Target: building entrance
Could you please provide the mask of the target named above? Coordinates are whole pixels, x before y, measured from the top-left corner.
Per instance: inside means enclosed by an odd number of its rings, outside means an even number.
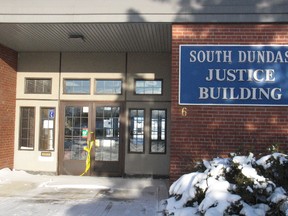
[[[88,153],[91,157],[91,167],[87,175],[121,176],[123,173],[123,157],[124,145],[122,137],[124,137],[122,121],[122,105],[118,103],[105,104],[93,102],[62,102],[61,106],[62,118],[60,122],[60,140],[59,145],[60,149],[59,168],[60,174],[64,174],[79,175],[83,173],[86,167],[86,160]],[[87,146],[87,141],[92,140],[91,139],[95,141],[89,153],[83,149]]]

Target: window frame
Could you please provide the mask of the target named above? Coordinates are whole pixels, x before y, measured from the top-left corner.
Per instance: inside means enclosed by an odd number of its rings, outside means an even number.
[[[91,79],[89,78],[85,79],[77,78],[76,79],[70,78],[64,78],[63,81],[63,94],[68,95],[90,95],[91,93]],[[67,93],[66,88],[66,81],[89,81],[89,92],[87,93],[80,93],[82,92],[76,93],[78,92]]]
[[[40,107],[39,118],[39,137],[38,150],[41,151],[48,151],[52,152],[55,151],[55,124],[56,126],[55,121],[56,117],[54,113],[53,122],[53,149],[43,149],[41,145],[42,138],[41,137],[42,134],[41,133],[44,128],[42,126],[43,122],[42,121],[42,109],[52,110],[53,108],[55,114],[56,112],[56,107]],[[49,116],[48,115],[48,120],[50,120]]]
[[[44,78],[38,77],[36,78],[32,77],[25,77],[24,82],[24,94],[52,94],[52,78]],[[29,80],[33,80],[34,82],[42,80],[40,81],[44,81],[45,80],[50,81],[50,88],[49,90],[51,91],[47,92],[30,92],[26,90],[28,90],[27,87],[27,83],[28,85],[27,81]],[[35,82],[34,85],[36,84]]]
[[[152,108],[154,109],[150,109],[150,120],[149,124],[150,122],[149,129],[150,129],[149,134],[150,141],[149,142],[149,153],[152,154],[166,154],[167,150],[167,119],[168,121],[167,113],[167,109],[163,108],[154,108],[156,109]],[[152,112],[156,110],[159,111],[165,111],[165,140],[162,140],[161,137],[161,129],[160,132],[160,140],[159,137],[156,139],[158,140],[152,140]],[[164,141],[164,152],[153,152],[152,149],[152,141]],[[159,130],[157,135],[158,137],[159,134]],[[158,127],[159,129],[159,126]]]
[[[163,85],[164,87],[163,83],[164,83],[163,79],[134,79],[134,95],[140,96],[143,95],[141,96],[146,95],[155,96],[159,96],[163,95]],[[160,81],[161,83],[161,93],[159,94],[151,93],[147,94],[149,93],[142,93],[144,94],[138,93],[137,94],[136,84],[138,81],[142,81],[146,82],[157,81],[155,82]]]
[[[139,154],[144,154],[145,152],[145,124],[146,124],[145,117],[145,109],[143,108],[129,108],[129,112],[128,114],[129,118],[128,127],[128,153]],[[131,121],[129,120],[131,120],[130,116],[131,118],[130,112],[133,110],[137,110],[137,115],[138,113],[138,111],[141,110],[143,111],[143,150],[141,151],[131,151],[130,144],[130,137],[131,125]]]
[[[94,93],[96,95],[122,95],[123,93],[123,80],[121,79],[97,79],[96,77],[94,84],[95,84]],[[120,93],[108,93],[106,92],[102,93],[98,93],[97,90],[97,81],[120,81]]]
[[[35,147],[35,134],[36,124],[35,126],[36,120],[36,108],[32,106],[21,106],[19,112],[19,129],[18,146],[18,150],[25,151],[34,151]],[[22,146],[22,129],[23,129],[22,124],[23,120],[22,109],[23,109],[26,108],[33,109],[34,113],[33,114],[34,119],[33,124],[33,128],[31,129],[33,132],[32,143],[32,147]],[[30,128],[29,126],[28,128]],[[30,124],[29,125],[30,127]],[[28,141],[28,138],[27,139]]]

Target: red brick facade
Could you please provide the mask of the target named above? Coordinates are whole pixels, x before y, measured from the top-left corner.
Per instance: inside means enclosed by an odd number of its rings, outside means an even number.
[[[265,107],[213,106],[178,106],[179,44],[244,44],[248,45],[253,44],[288,44],[288,24],[175,24],[172,28],[172,86],[171,90],[172,94],[171,135],[171,156],[170,175],[172,180],[187,172],[191,172],[193,162],[218,156],[226,157],[230,152],[245,151],[251,151],[255,153],[265,152],[273,144],[280,144],[280,149],[284,150],[288,150],[288,107]],[[182,108],[187,112],[187,116],[182,116]]]
[[[17,60],[17,52],[5,47],[0,45],[0,169],[6,167],[13,168],[14,143],[14,133],[15,117],[16,95],[16,82]]]

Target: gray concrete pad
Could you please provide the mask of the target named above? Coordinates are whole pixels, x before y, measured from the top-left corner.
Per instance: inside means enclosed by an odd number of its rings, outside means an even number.
[[[148,178],[122,178],[66,176],[32,175],[24,172],[12,171],[6,173],[0,172],[0,216],[33,216],[37,215],[46,216],[50,215],[53,216],[89,216],[93,215],[100,216],[158,216],[162,215],[161,210],[161,200],[166,199],[168,195],[168,181]]]

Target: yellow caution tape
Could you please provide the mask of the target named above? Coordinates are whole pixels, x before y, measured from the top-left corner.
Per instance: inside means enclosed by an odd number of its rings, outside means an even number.
[[[89,132],[91,133],[90,140],[87,139],[87,146],[83,148],[85,152],[86,150],[87,154],[86,161],[86,166],[85,171],[79,176],[82,176],[88,172],[91,166],[91,152],[92,148],[95,143],[95,140],[93,134],[94,136],[93,132]]]

